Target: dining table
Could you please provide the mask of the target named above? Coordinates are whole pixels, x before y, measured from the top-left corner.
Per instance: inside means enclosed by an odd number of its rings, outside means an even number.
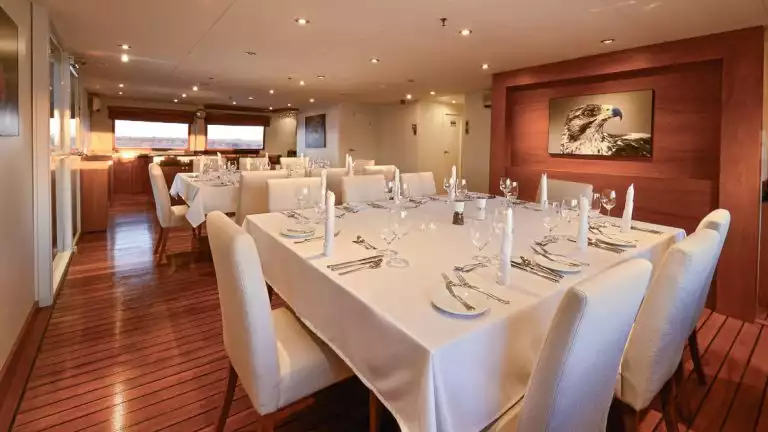
[[[173,196],[182,198],[189,207],[185,217],[194,228],[205,222],[206,214],[215,211],[220,211],[224,213],[231,213],[236,212],[238,203],[239,185],[226,182],[219,179],[202,179],[201,175],[196,173],[177,173],[168,193]]]
[[[623,248],[621,254],[591,246],[573,255],[586,264],[577,272],[565,274],[558,282],[513,267],[509,284],[497,284],[498,265],[489,265],[463,275],[470,283],[506,301],[508,305],[487,298],[490,309],[473,317],[451,314],[435,306],[435,300],[446,288],[442,273],[454,278],[454,266],[470,264],[479,253],[470,238],[472,220],[483,220],[491,224],[495,209],[506,204],[502,198],[488,199],[484,211],[472,202],[465,203],[465,225],[452,224],[454,207],[443,198],[405,204],[396,210],[392,201],[360,206],[355,212],[339,207],[335,224],[338,233],[329,257],[323,254],[323,240],[302,242],[284,235],[288,226],[314,227],[321,236],[323,225],[303,224],[294,214],[272,213],[247,216],[243,226],[256,243],[266,281],[311,331],[330,346],[391,412],[403,431],[435,431],[456,432],[479,431],[522,399],[548,329],[565,290],[627,260],[641,257],[658,266],[668,248],[685,237],[685,232],[678,228],[634,222],[645,230],[631,230],[632,248]],[[394,211],[406,211],[411,229],[391,244],[398,257],[407,261],[408,267],[383,265],[346,274],[332,270],[328,265],[369,257],[376,253],[359,242],[360,237],[380,250]],[[530,245],[548,234],[543,212],[531,205],[513,205],[513,257],[535,258]],[[576,234],[576,221],[562,224],[555,230],[560,248],[573,248],[566,236]],[[498,252],[498,244],[492,244],[482,252],[491,255]],[[620,220],[600,217],[605,223]]]

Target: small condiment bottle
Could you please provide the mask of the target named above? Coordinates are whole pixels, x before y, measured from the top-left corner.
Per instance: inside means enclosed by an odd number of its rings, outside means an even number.
[[[456,225],[464,225],[464,201],[454,201],[454,211],[452,224]]]

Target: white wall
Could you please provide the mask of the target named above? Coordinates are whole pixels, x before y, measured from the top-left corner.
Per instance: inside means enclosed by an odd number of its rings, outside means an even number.
[[[0,194],[3,200],[0,210],[0,273],[0,367],[4,364],[17,337],[35,301],[34,278],[35,267],[34,250],[33,175],[31,53],[31,9],[29,0],[0,0],[0,5],[10,16],[18,26],[19,70],[19,137],[0,137]]]
[[[329,160],[334,167],[344,166],[344,158],[347,153],[351,153],[354,159],[375,159],[377,154],[376,122],[378,111],[376,106],[356,103],[344,103],[333,106],[301,112],[298,117],[298,122],[296,132],[297,151],[308,157]],[[319,114],[326,114],[326,149],[307,149],[305,145],[305,117]]]
[[[329,160],[334,167],[338,167],[341,159],[339,158],[340,146],[341,110],[340,104],[331,107],[305,111],[298,114],[296,132],[296,149],[299,154],[303,153],[306,157]],[[325,114],[325,148],[314,148],[308,149],[305,145],[305,117]]]
[[[418,110],[416,104],[407,104],[405,105],[383,105],[378,108],[377,131],[377,143],[378,149],[376,159],[376,165],[395,165],[403,172],[418,172],[419,155],[418,150],[418,135],[413,134],[412,125],[418,123]]]
[[[462,174],[467,180],[472,190],[495,193],[499,192],[489,188],[490,144],[491,109],[483,107],[483,91],[465,94],[465,118],[469,123],[469,133],[464,135],[462,153]]]

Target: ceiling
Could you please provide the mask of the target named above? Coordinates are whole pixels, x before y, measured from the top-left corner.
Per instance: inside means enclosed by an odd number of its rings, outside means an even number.
[[[490,87],[492,73],[600,53],[759,25],[768,22],[768,8],[759,0],[385,0],[33,0],[49,8],[52,22],[65,49],[86,63],[79,70],[90,92],[125,97],[169,102],[187,92],[187,102],[196,104],[236,102],[239,106],[311,108],[310,97],[318,106],[343,101],[394,102],[412,93],[414,99],[437,98]],[[121,43],[131,44],[129,64],[120,62]],[[305,16],[311,23],[301,27],[293,20]],[[459,36],[461,28],[472,28],[471,36]],[[609,45],[599,42],[610,37],[617,41]],[[372,56],[381,59],[377,65],[370,62]],[[200,90],[194,93],[191,86],[200,83]],[[441,26],[441,17],[447,18],[446,27]],[[480,69],[483,63],[490,64],[487,70]]]

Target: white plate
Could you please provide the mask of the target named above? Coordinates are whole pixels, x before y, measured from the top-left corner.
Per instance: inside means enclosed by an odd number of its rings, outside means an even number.
[[[582,266],[569,266],[559,262],[555,261],[551,261],[546,258],[542,256],[537,255],[535,258],[535,262],[540,265],[546,268],[562,273],[577,273],[582,270]],[[558,259],[558,257],[553,257],[554,259]]]
[[[633,248],[637,246],[636,241],[631,235],[620,233],[611,233],[609,237],[602,235],[595,235],[595,239],[602,243],[614,246],[629,248]]]
[[[314,228],[306,228],[307,231],[303,232],[293,231],[291,230],[303,230],[304,228],[285,227],[280,233],[284,237],[295,239],[299,239],[308,238],[314,236],[316,231]]]
[[[454,285],[453,290],[470,304],[475,307],[475,310],[469,311],[460,303],[450,295],[442,281],[440,285],[433,290],[431,296],[431,302],[437,308],[450,314],[468,317],[475,317],[483,314],[490,309],[488,299],[483,295],[474,291],[458,286]]]

